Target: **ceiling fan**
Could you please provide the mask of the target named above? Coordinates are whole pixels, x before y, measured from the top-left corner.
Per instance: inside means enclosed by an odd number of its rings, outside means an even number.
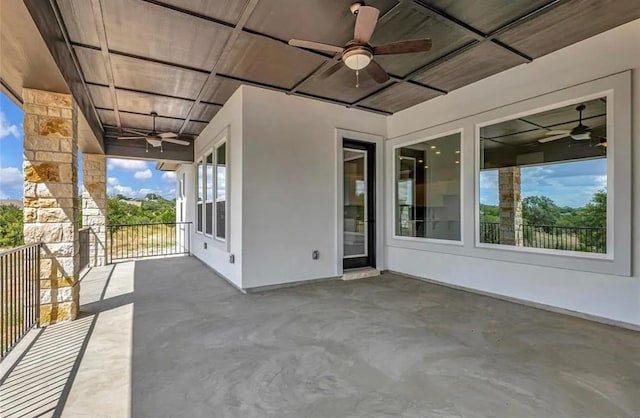
[[[587,140],[591,139],[592,132],[592,128],[589,127],[583,124],[583,111],[587,108],[582,104],[577,106],[575,110],[579,112],[579,122],[577,126],[572,129],[568,130],[553,130],[546,133],[547,137],[538,140],[539,143],[545,143],[558,140],[563,138],[570,137],[574,140],[580,141]]]
[[[137,130],[125,128],[122,128],[123,131],[137,135],[135,136],[120,136],[116,139],[134,140],[135,139],[145,139],[146,143],[146,152],[149,152],[149,145],[155,148],[159,147],[161,152],[163,152],[163,142],[172,143],[185,146],[190,145],[190,142],[178,139],[177,140],[178,135],[170,132],[160,133],[156,131],[156,117],[159,115],[153,110],[150,115],[152,116],[152,132],[147,133]]]
[[[289,45],[297,47],[317,50],[341,54],[342,60],[326,70],[319,78],[327,78],[338,71],[343,64],[356,72],[356,87],[359,87],[359,70],[365,70],[376,82],[381,84],[387,82],[390,78],[383,68],[374,60],[374,56],[424,52],[429,51],[432,46],[432,39],[420,39],[399,41],[373,46],[369,44],[377,23],[380,12],[377,8],[365,5],[361,1],[351,4],[350,9],[356,18],[353,40],[349,41],[344,47],[304,40],[290,39]]]

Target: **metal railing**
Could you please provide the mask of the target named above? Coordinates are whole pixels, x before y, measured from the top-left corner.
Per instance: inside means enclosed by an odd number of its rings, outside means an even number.
[[[39,323],[40,307],[40,259],[41,243],[22,246],[0,253],[0,358],[4,358],[7,354],[22,338],[27,332]]]
[[[578,251],[594,253],[606,253],[606,228],[577,226],[526,225],[522,225],[523,246],[526,247]],[[499,244],[505,241],[501,237],[500,224],[493,222],[480,222],[480,242],[484,243]]]
[[[91,228],[87,227],[79,230],[79,263],[80,261],[79,269],[81,272],[88,268],[90,264],[90,250],[91,232]]]
[[[190,255],[190,247],[191,222],[180,222],[176,223],[155,223],[107,225],[108,237],[108,262],[145,258],[176,255]]]

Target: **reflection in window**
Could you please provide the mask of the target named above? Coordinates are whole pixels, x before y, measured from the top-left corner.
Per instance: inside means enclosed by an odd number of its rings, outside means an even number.
[[[213,154],[208,154],[206,158],[206,193],[205,200],[206,198],[205,211],[206,213],[205,232],[208,236],[213,234],[213,224],[211,220],[213,216],[213,191],[214,187],[213,174]]]
[[[400,236],[452,240],[461,240],[460,179],[460,151],[461,137],[460,132],[435,139],[397,148],[395,152],[395,190],[396,194],[395,199],[395,235]]]
[[[605,97],[534,114],[480,128],[480,214],[479,239],[481,243],[596,253],[606,253],[607,201],[607,102]]]
[[[222,143],[216,150],[216,196],[215,200],[216,208],[216,238],[225,239],[226,235],[226,143]]]
[[[196,182],[196,192],[197,196],[196,213],[196,229],[199,233],[203,231],[203,202],[204,198],[203,169],[203,165],[201,160],[197,165]]]

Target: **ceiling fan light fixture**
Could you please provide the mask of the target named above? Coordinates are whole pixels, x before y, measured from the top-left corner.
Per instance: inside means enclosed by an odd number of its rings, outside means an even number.
[[[154,136],[150,136],[146,138],[147,142],[153,147],[160,147],[162,144],[162,140],[160,137]]]
[[[351,69],[357,71],[361,70],[367,67],[371,61],[373,56],[371,52],[364,48],[358,48],[351,51],[345,52],[343,56],[343,60],[346,66]]]
[[[592,137],[591,136],[590,132],[581,132],[583,133],[578,133],[572,134],[570,135],[572,139],[577,140],[588,140]]]

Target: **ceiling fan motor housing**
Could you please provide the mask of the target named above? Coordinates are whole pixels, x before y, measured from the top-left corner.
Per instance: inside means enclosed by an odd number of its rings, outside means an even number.
[[[364,6],[364,2],[355,2],[351,4],[350,9],[350,10],[353,15],[357,15],[358,11],[359,11],[360,7]]]
[[[365,46],[354,46],[347,49],[343,54],[343,60],[345,65],[349,68],[353,70],[361,70],[368,66],[374,56],[370,48]]]

